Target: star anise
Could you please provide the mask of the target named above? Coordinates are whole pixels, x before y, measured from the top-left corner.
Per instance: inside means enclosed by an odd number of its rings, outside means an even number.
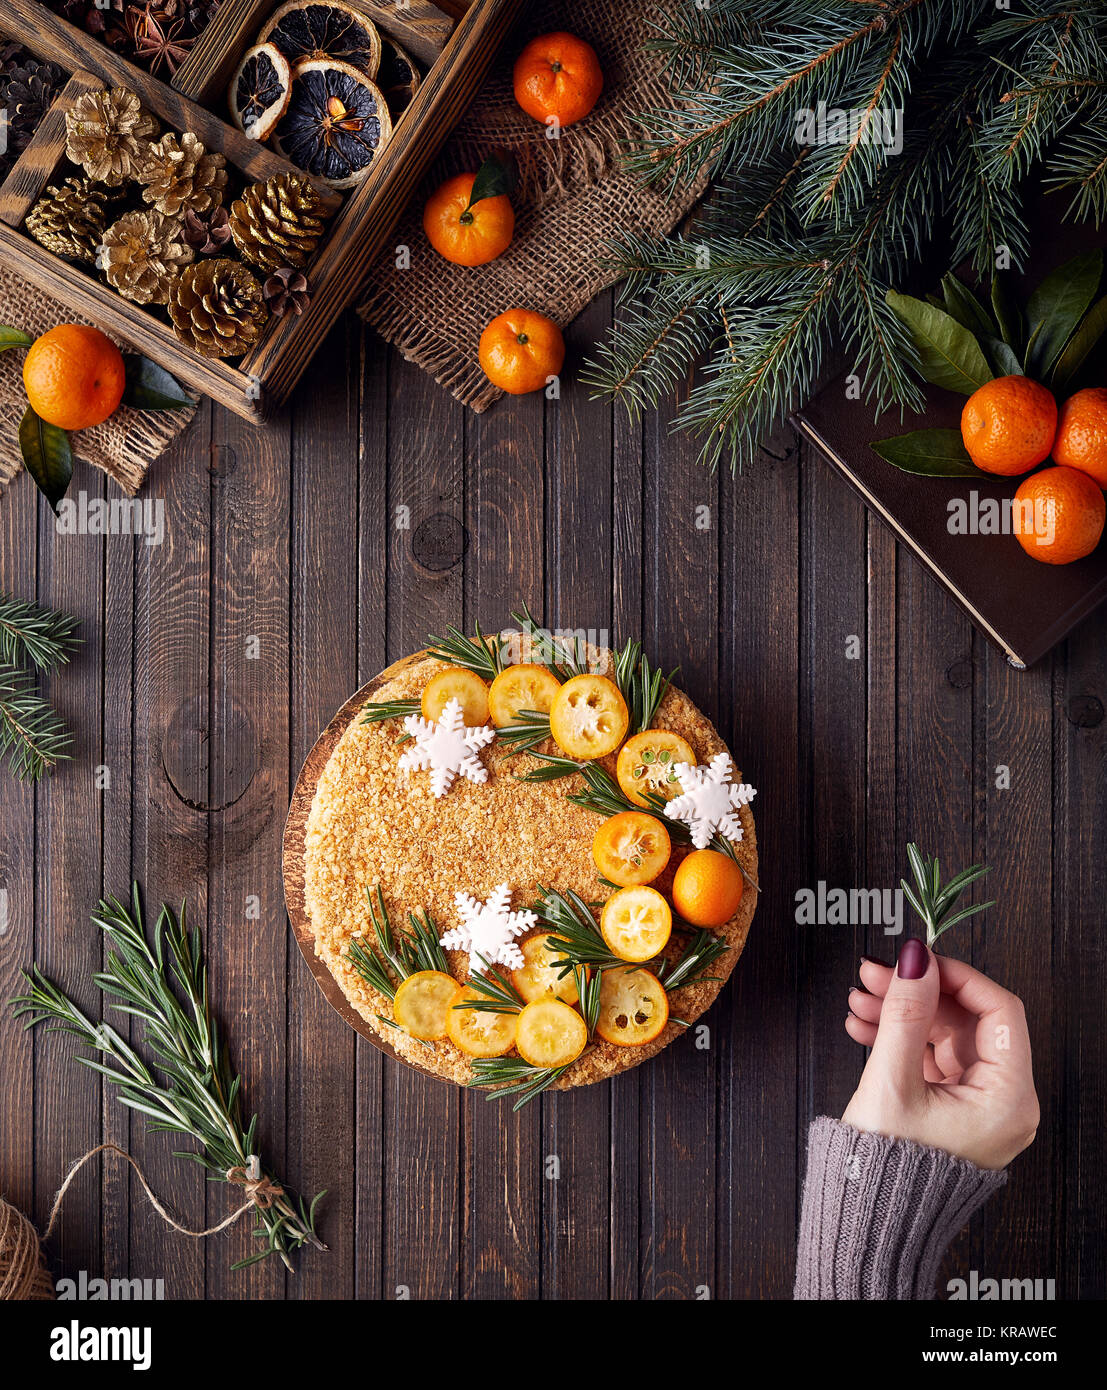
[[[294,268],[285,266],[280,268],[267,278],[263,285],[263,294],[272,314],[279,318],[290,312],[300,316],[310,301],[310,287],[303,272]]]
[[[185,60],[196,40],[185,32],[185,23],[182,19],[172,22],[159,20],[149,5],[143,10],[137,12],[138,16],[134,26],[134,38],[136,57],[146,65],[151,74],[155,74],[163,62],[169,74],[173,75]]]
[[[225,207],[219,206],[207,214],[201,215],[190,209],[184,213],[184,238],[187,244],[201,255],[215,255],[225,247],[231,236],[228,211]]]

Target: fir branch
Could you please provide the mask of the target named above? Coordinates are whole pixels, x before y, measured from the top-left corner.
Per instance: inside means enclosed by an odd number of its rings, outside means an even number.
[[[954,912],[957,901],[966,888],[989,872],[987,866],[975,865],[958,873],[943,886],[940,879],[940,866],[937,858],[923,857],[916,844],[910,843],[906,848],[915,883],[913,887],[901,878],[901,886],[910,905],[926,925],[926,945],[933,949],[940,936],[951,927],[973,915],[995,905],[995,900],[973,905]]]
[[[10,770],[17,779],[38,781],[46,774],[52,772],[58,763],[71,757],[72,738],[64,723],[46,699],[39,694],[32,673],[20,668],[0,664],[0,757],[6,757]]]
[[[42,670],[49,670],[68,661],[80,641],[74,634],[79,620],[69,615],[0,594],[0,666],[17,666],[30,662]]]
[[[235,1073],[211,1008],[208,976],[198,929],[188,929],[184,904],[178,916],[164,904],[149,938],[144,925],[138,884],[134,884],[130,910],[113,898],[101,901],[91,920],[103,931],[108,947],[105,969],[92,977],[112,1008],[139,1021],[143,1042],[154,1060],[152,1069],[108,1022],[93,1023],[67,995],[35,966],[25,976],[27,992],[9,1001],[15,1017],[24,1017],[27,1029],[46,1022],[49,1030],[74,1034],[95,1056],[78,1056],[77,1060],[112,1083],[122,1104],[146,1115],[149,1129],[188,1135],[200,1145],[199,1151],[177,1155],[199,1162],[216,1181],[233,1182],[236,1174],[256,1172],[272,1184],[273,1175],[261,1167],[256,1151],[256,1115],[246,1122],[241,1109],[241,1077]],[[290,1252],[305,1245],[326,1249],[315,1232],[315,1211],[322,1192],[308,1205],[295,1203],[279,1184],[270,1187],[271,1206],[256,1208],[257,1232],[265,1248],[233,1267],[238,1269],[275,1253],[291,1271]]]

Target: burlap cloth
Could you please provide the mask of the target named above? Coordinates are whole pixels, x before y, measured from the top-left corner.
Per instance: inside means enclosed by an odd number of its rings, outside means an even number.
[[[477,362],[478,339],[489,320],[512,306],[537,310],[565,327],[615,276],[609,264],[609,240],[621,230],[668,232],[692,209],[707,179],[672,195],[663,188],[651,189],[621,167],[621,156],[637,134],[636,113],[671,103],[660,58],[643,52],[656,6],[653,0],[543,0],[531,5],[498,58],[481,93],[444,148],[400,224],[391,244],[410,248],[410,268],[398,269],[395,249],[381,255],[357,309],[360,315],[403,353],[474,410],[482,411],[503,394],[486,379]],[[506,147],[516,156],[522,181],[515,198],[516,237],[508,251],[489,265],[473,268],[453,266],[432,250],[422,230],[422,211],[428,194],[447,177],[475,169],[491,151]],[[587,40],[598,53],[606,82],[599,103],[585,120],[548,140],[544,127],[522,112],[513,97],[512,72],[515,57],[528,38],[562,28]]]
[[[134,495],[141,485],[149,466],[190,422],[196,407],[176,411],[140,412],[121,406],[103,425],[71,435],[74,456],[107,472],[127,494]],[[28,406],[22,379],[24,349],[14,348],[0,353],[0,492],[23,467],[18,437],[19,424]],[[27,284],[9,270],[0,267],[0,323],[23,330],[34,338],[60,322],[89,322]]]

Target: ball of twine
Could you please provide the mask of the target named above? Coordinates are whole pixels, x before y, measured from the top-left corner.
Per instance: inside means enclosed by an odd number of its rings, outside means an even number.
[[[0,1301],[42,1301],[55,1299],[54,1283],[47,1267],[37,1231],[28,1218],[18,1209],[0,1196]]]

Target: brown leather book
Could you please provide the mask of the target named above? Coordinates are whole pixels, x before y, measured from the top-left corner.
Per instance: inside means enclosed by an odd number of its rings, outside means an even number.
[[[1107,534],[1092,555],[1065,566],[1046,565],[1029,557],[1012,534],[962,533],[957,527],[966,522],[983,530],[1015,491],[1022,478],[990,480],[931,478],[906,474],[879,456],[870,446],[871,442],[918,429],[959,426],[963,398],[928,387],[927,408],[921,417],[890,410],[874,422],[873,413],[862,401],[847,399],[845,377],[834,380],[790,421],[800,434],[814,444],[865,501],[919,557],[983,631],[1002,646],[1013,666],[1026,667],[1036,662],[1107,597]],[[957,498],[964,503],[951,514],[950,503]],[[1001,505],[993,510],[989,498]]]

